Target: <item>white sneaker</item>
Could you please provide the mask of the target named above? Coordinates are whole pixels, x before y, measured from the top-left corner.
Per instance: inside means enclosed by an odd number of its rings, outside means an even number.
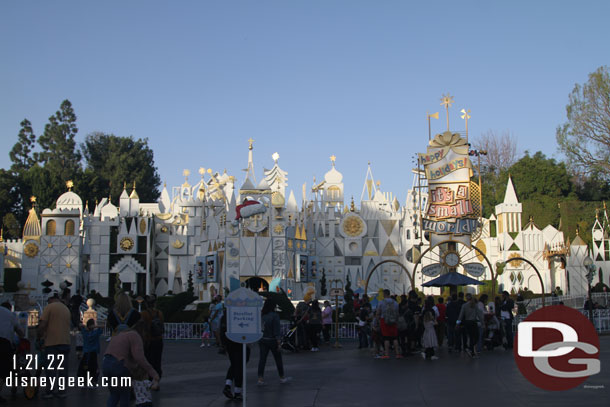
[[[425,352],[421,352],[421,355],[424,360],[426,359],[426,355]]]
[[[440,358],[436,356],[432,356],[431,359],[432,360],[437,360]]]
[[[202,348],[206,345],[202,344],[201,343],[200,348]]]
[[[280,378],[280,382],[281,384],[285,384],[291,381],[292,379],[292,377],[283,377],[285,378]]]

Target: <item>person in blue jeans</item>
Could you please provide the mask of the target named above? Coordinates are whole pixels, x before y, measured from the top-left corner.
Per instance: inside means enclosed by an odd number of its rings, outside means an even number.
[[[152,386],[153,389],[158,388],[160,378],[158,373],[147,360],[145,356],[142,335],[145,328],[145,322],[140,320],[130,329],[124,330],[112,338],[107,348],[103,359],[102,368],[103,375],[107,378],[108,386],[110,393],[107,403],[107,407],[114,407],[118,405],[121,407],[129,407],[130,399],[131,387],[126,385],[126,380],[132,376],[132,372],[141,367],[153,379]]]
[[[279,316],[275,311],[276,304],[273,300],[267,299],[263,305],[261,322],[263,326],[263,336],[259,342],[259,352],[260,350],[258,369],[258,385],[264,385],[264,372],[267,358],[269,351],[273,354],[280,379],[280,383],[286,383],[290,378],[285,377],[283,364],[280,348],[281,339],[280,320]]]

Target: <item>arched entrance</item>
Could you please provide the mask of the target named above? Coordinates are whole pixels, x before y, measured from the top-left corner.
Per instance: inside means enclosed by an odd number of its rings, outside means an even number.
[[[269,290],[269,284],[265,279],[258,277],[251,277],[244,281],[244,286],[256,292],[260,292],[263,291],[265,292]]]
[[[512,257],[502,263],[520,262],[524,262],[528,264],[531,268],[533,268],[538,277],[542,291],[541,301],[543,308],[545,305],[545,291],[544,282],[540,273],[534,264],[530,261],[529,260],[522,257]]]
[[[395,260],[383,260],[374,266],[369,273],[366,280],[364,290],[365,294],[368,293],[368,288],[369,282],[371,277],[378,267],[384,264],[388,263],[392,263],[397,265],[401,267],[405,272],[409,278],[411,285],[411,289],[415,288],[414,287],[414,275],[411,275],[408,270],[404,265],[399,262]]]

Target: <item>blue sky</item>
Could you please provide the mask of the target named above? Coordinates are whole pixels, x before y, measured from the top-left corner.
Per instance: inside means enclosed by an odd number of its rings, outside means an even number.
[[[391,191],[403,202],[411,181],[412,155],[425,151],[427,140],[426,112],[441,111],[441,119],[433,122],[433,132],[445,131],[445,121],[439,98],[449,92],[456,100],[449,114],[453,131],[465,128],[458,111],[463,108],[472,110],[469,126],[471,138],[491,129],[500,132],[509,130],[515,135],[520,152],[538,150],[560,159],[555,142],[555,128],[565,121],[565,106],[575,83],[584,83],[589,73],[610,62],[607,17],[610,13],[610,1],[417,2],[413,1],[318,1],[131,1],[127,2],[35,1],[4,2],[0,3],[0,135],[5,151],[0,157],[0,167],[10,167],[8,152],[16,140],[22,118],[30,119],[38,136],[63,99],[70,99],[78,116],[79,142],[92,131],[149,139],[161,177],[170,186],[183,183],[182,169],[191,169],[190,181],[196,181],[198,167],[226,170],[243,182],[249,137],[253,138],[256,175],[273,165],[271,154],[277,151],[291,187],[299,200],[304,181],[310,189],[314,174],[319,181],[330,167],[329,155],[337,155],[336,168],[343,173],[347,197],[360,198],[368,160],[383,191]]]

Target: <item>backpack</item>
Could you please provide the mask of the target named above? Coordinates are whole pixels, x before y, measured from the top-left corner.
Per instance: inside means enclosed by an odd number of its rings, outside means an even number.
[[[128,324],[127,323],[130,318],[133,311],[131,308],[127,315],[123,318],[120,317],[116,311],[117,310],[113,310],[113,312],[117,320],[118,324],[114,330],[115,335],[120,333],[130,328]]]
[[[160,317],[159,312],[157,309],[156,312],[154,316],[151,321],[150,328],[150,333],[152,337],[159,337],[163,336],[164,330],[164,324],[161,320]]]
[[[389,301],[385,307],[383,315],[384,321],[386,325],[395,325],[398,321],[398,312],[397,308],[394,303],[389,303]]]
[[[408,329],[408,325],[404,316],[400,315],[402,316],[399,316],[397,323],[398,330],[401,332],[407,331]]]

